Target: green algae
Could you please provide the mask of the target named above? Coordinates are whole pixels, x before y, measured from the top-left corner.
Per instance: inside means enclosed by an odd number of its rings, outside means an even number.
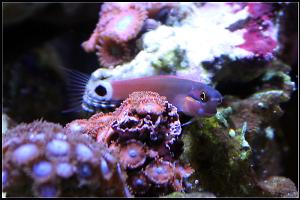
[[[170,73],[170,72],[175,71],[178,69],[180,69],[185,68],[185,67],[181,65],[181,63],[183,59],[182,52],[177,49],[174,50],[170,51],[169,51],[159,57],[151,62],[151,65],[155,68],[162,71]]]
[[[184,130],[186,134],[184,136],[184,152],[182,156],[182,159],[190,162],[192,166],[195,170],[194,179],[199,179],[203,188],[208,191],[212,192],[218,196],[234,196],[238,195],[249,196],[254,196],[259,194],[259,191],[256,185],[255,179],[249,158],[251,155],[251,147],[246,145],[245,134],[247,130],[247,122],[242,127],[235,129],[230,127],[230,113],[228,108],[226,109],[220,109],[218,115],[208,118],[204,118],[198,119],[196,123]],[[222,120],[220,120],[220,116],[224,117]],[[227,128],[224,124],[228,124]]]

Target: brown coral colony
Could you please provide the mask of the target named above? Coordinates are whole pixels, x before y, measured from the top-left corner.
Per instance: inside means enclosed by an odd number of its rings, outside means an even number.
[[[146,11],[142,7],[138,7],[133,4],[129,4],[121,5],[116,4],[104,3],[100,14],[100,19],[94,31],[89,40],[88,40],[82,44],[83,47],[86,52],[90,52],[97,51],[97,55],[99,59],[100,64],[105,67],[109,67],[117,65],[129,60],[132,53],[131,52],[128,46],[130,40],[134,39],[140,31],[146,18]]]
[[[118,65],[123,63],[127,61],[132,57],[134,53],[134,49],[128,47],[130,43],[134,43],[137,38],[142,31],[144,25],[148,18],[154,17],[156,13],[160,10],[165,7],[170,7],[175,6],[172,4],[164,3],[125,3],[121,4],[115,3],[103,3],[99,17],[99,21],[95,29],[92,34],[88,40],[82,43],[83,49],[87,52],[92,52],[97,51],[96,55],[97,55],[99,59],[99,63],[104,67],[110,67]]]
[[[187,178],[192,174],[194,170],[188,166],[180,164],[177,159],[181,153],[183,143],[181,141],[181,126],[176,107],[167,102],[166,98],[154,92],[133,92],[122,104],[117,110],[111,113],[98,113],[87,120],[87,124],[77,120],[68,124],[65,128],[70,129],[74,128],[86,131],[82,133],[90,135],[97,140],[98,143],[106,144],[110,150],[114,151],[119,159],[121,165],[128,173],[127,183],[131,192],[137,196],[156,196],[174,191],[184,191],[185,187],[183,183],[185,178]],[[81,122],[82,128],[80,128],[79,122]],[[159,186],[159,190],[155,189]]]

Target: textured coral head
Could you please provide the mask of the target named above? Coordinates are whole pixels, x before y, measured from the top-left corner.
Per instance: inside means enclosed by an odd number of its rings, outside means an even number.
[[[161,97],[158,93],[152,92],[132,92],[134,93],[130,94],[128,99],[123,102],[122,107],[118,108],[123,112],[128,109],[137,113],[142,115],[149,114],[161,115],[165,110],[166,108],[166,97],[162,96]]]
[[[119,108],[115,112],[117,119],[112,125],[112,129],[118,134],[119,141],[129,139],[137,139],[149,143],[161,143],[165,139],[167,135],[171,138],[176,137],[181,134],[181,130],[179,118],[176,108],[167,102],[165,97],[153,92],[147,92],[135,92],[129,95],[129,98],[125,100]]]

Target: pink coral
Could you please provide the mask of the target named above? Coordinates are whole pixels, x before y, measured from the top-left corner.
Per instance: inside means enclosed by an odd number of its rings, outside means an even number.
[[[107,67],[114,66],[122,63],[129,60],[130,58],[130,50],[127,43],[120,43],[115,41],[108,37],[102,37],[100,40],[99,45],[96,45],[97,53],[98,58],[99,56],[99,61],[102,66]]]
[[[141,142],[134,140],[128,140],[130,141],[126,141],[126,143],[121,146],[120,149],[119,155],[121,164],[125,167],[123,168],[133,169],[137,168],[141,166],[145,163],[147,157],[146,152],[147,149],[145,147]]]
[[[145,10],[141,7],[130,4],[132,5],[125,6],[121,9],[119,13],[116,15],[106,24],[105,29],[102,34],[102,35],[110,38],[115,41],[120,42],[126,42],[136,37],[137,35],[140,31],[146,18],[146,14]]]

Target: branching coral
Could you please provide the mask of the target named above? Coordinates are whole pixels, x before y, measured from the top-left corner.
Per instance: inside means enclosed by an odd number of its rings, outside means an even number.
[[[189,177],[193,173],[193,169],[186,165],[183,166],[179,163],[178,158],[182,152],[181,130],[181,126],[176,108],[167,101],[165,97],[160,96],[156,93],[152,92],[133,92],[121,105],[115,112],[106,114],[100,113],[93,116],[83,124],[80,120],[76,120],[68,124],[65,128],[70,129],[81,124],[83,133],[91,135],[96,138],[97,142],[105,144],[118,155],[121,165],[127,170],[128,176],[127,182],[132,193],[138,196],[155,196],[161,194],[166,194],[173,191],[185,191],[185,185],[183,180]]]
[[[7,196],[29,196],[46,197],[69,196],[126,196],[130,195],[124,181],[126,176],[114,155],[102,145],[95,143],[89,136],[76,133],[71,133],[65,134],[65,130],[60,125],[46,122],[36,121],[29,124],[22,124],[11,130],[5,136],[2,144],[3,158],[3,167],[2,172],[3,178],[3,189],[7,194]]]

